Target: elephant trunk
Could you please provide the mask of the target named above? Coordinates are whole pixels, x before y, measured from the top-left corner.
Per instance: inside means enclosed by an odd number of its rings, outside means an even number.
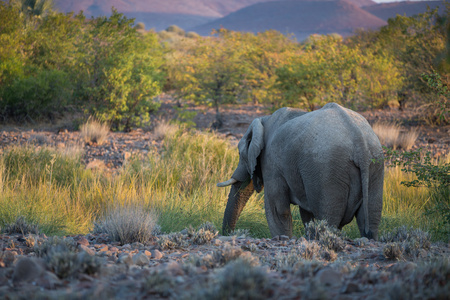
[[[222,231],[224,235],[228,235],[230,232],[234,231],[237,221],[242,211],[250,197],[254,193],[254,188],[251,180],[248,185],[242,188],[242,182],[238,182],[233,184],[230,191],[227,204],[224,215]]]

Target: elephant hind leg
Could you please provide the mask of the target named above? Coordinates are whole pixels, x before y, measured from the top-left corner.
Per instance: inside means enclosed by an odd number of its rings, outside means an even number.
[[[285,235],[291,237],[293,233],[293,225],[291,211],[290,206],[290,202],[289,191],[286,184],[278,184],[275,182],[273,188],[270,183],[265,185],[265,208],[266,216],[271,234],[273,237],[279,235]]]

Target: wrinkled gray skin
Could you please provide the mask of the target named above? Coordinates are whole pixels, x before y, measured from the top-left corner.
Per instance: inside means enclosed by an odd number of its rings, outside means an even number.
[[[240,156],[239,163],[231,179],[217,185],[222,186],[232,185],[223,219],[223,233],[227,234],[235,228],[238,218],[253,191],[259,192],[265,187],[265,210],[271,236],[283,235],[292,236],[292,220],[290,204],[298,205],[304,225],[314,219],[327,220],[329,224],[341,228],[355,217],[362,237],[377,239],[379,225],[381,217],[384,173],[383,152],[379,140],[364,117],[335,103],[329,103],[319,110],[310,113],[288,108],[279,109],[270,116],[254,119],[238,145]]]

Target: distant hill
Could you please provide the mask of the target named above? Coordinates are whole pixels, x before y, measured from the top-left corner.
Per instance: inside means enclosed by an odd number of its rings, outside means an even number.
[[[326,1],[312,1],[288,0],[284,1],[259,3],[242,9],[225,17],[191,29],[205,36],[213,29],[224,28],[238,31],[255,32],[260,32],[272,29],[277,30],[283,33],[293,33],[297,39],[301,40],[312,34],[321,34],[338,33],[344,36],[348,36],[358,28],[377,28],[386,24],[385,21],[371,14],[348,0]]]
[[[445,6],[443,1],[406,1],[402,2],[396,2],[376,4],[362,8],[372,14],[384,20],[388,20],[389,18],[393,18],[397,15],[413,16],[426,11],[428,6],[433,9],[439,6],[439,13],[443,14],[445,11]]]
[[[175,24],[183,28],[187,28],[196,26],[224,16],[249,5],[269,0],[170,0],[55,0],[56,7],[59,11],[66,12],[72,11],[76,13],[83,9],[85,16],[90,16],[111,15],[111,7],[115,7],[119,12],[123,13],[129,17],[136,18],[136,22],[143,22],[147,28],[153,28],[159,31],[165,29],[169,26]]]
[[[153,28],[158,31],[166,29],[169,25],[177,25],[186,30],[192,30],[204,35],[209,35],[212,29],[225,28],[238,31],[258,32],[273,29],[285,33],[293,33],[300,41],[312,33],[322,34],[333,33],[338,33],[344,36],[350,35],[356,28],[377,28],[386,24],[386,19],[395,17],[397,14],[411,16],[426,11],[427,6],[433,7],[441,6],[440,12],[444,12],[444,7],[443,1],[409,1],[378,4],[372,0],[55,0],[56,7],[59,11],[66,12],[73,11],[77,14],[82,9],[86,16],[110,15],[112,6],[125,15],[145,24],[147,29]]]

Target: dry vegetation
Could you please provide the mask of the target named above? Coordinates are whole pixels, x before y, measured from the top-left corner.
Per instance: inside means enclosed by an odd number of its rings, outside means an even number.
[[[81,136],[85,142],[85,143],[92,144],[102,145],[107,139],[108,134],[110,130],[108,123],[98,121],[91,117],[90,117],[87,122],[80,126],[80,132]]]
[[[416,129],[411,129],[405,132],[402,132],[401,127],[394,123],[383,123],[377,122],[372,127],[374,131],[380,140],[381,144],[389,148],[397,149],[410,150],[415,143],[419,135]]]

